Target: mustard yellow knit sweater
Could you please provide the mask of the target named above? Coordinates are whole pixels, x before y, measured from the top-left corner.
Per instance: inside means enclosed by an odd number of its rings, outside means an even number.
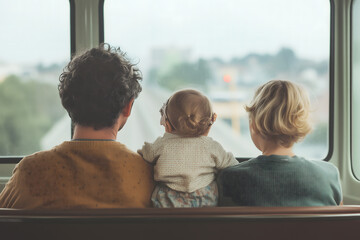
[[[14,168],[13,175],[0,195],[0,208],[7,208],[32,209],[39,208],[65,209],[70,208],[138,208],[149,207],[153,184],[152,169],[138,154],[131,151],[124,145],[118,142],[110,141],[69,141],[61,144],[48,151],[42,151],[26,157]]]

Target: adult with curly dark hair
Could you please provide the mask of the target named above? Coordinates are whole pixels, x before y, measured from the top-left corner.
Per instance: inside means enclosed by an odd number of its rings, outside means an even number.
[[[74,123],[74,132],[72,141],[66,141],[50,150],[39,152],[24,158],[16,167],[10,180],[0,195],[0,207],[29,209],[38,208],[106,208],[133,207],[150,207],[150,196],[153,190],[152,169],[138,154],[131,151],[124,145],[115,141],[118,132],[124,125],[130,115],[133,103],[141,91],[139,82],[142,78],[139,70],[127,60],[126,55],[119,50],[104,44],[73,58],[60,76],[59,92],[62,103]]]

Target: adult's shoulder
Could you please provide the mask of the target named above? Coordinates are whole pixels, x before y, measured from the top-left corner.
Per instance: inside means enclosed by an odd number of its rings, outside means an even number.
[[[40,169],[46,167],[47,165],[51,165],[55,155],[58,154],[59,150],[62,146],[62,144],[61,144],[57,146],[56,146],[49,150],[45,150],[33,153],[33,154],[26,156],[17,164],[17,168],[20,170],[33,168],[38,169]]]
[[[302,169],[302,171],[307,172],[309,175],[310,173],[319,177],[323,177],[325,179],[337,181],[339,178],[339,172],[337,167],[333,164],[329,162],[321,160],[310,160],[303,158],[300,157],[296,162],[298,162],[298,169]]]
[[[57,146],[49,150],[44,151],[40,151],[25,157],[15,166],[12,177],[9,182],[13,183],[9,185],[9,188],[14,188],[18,191],[27,192],[31,188],[33,192],[42,192],[46,187],[53,178],[56,167],[55,160],[56,162],[56,157],[58,146]]]
[[[307,164],[315,167],[319,169],[330,171],[334,171],[336,172],[338,171],[337,167],[333,164],[329,162],[321,160],[308,160],[304,158],[300,158],[303,162]]]
[[[135,152],[127,147],[127,146],[119,142],[118,142],[115,141],[110,143],[108,150],[122,155],[127,158],[142,159],[140,155],[136,152]]]
[[[339,174],[339,171],[337,167],[333,164],[329,162],[320,160],[313,160],[312,163],[317,166],[318,166],[318,168],[330,175],[336,176],[336,178]]]

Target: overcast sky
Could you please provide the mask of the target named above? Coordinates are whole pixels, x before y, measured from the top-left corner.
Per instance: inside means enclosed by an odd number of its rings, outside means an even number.
[[[68,61],[70,54],[70,25],[69,0],[16,0],[0,0],[0,27],[1,31],[0,42],[0,61],[13,62],[43,62],[48,63],[56,61]]]
[[[329,58],[329,26],[330,6],[328,0],[184,0],[105,0],[105,41],[113,45],[119,46],[136,58],[146,58],[152,48],[163,47],[190,48],[195,57],[217,57],[228,59],[235,57],[241,57],[250,52],[265,53],[275,53],[282,47],[292,47],[298,56],[317,60]],[[70,51],[69,0],[14,0],[10,1],[0,0],[0,61],[25,62],[42,62],[46,63],[68,61]]]
[[[129,52],[135,55],[145,52],[150,48],[162,46],[172,46],[192,49],[195,55],[202,57],[216,57],[229,58],[242,56],[250,52],[265,53],[275,53],[282,47],[292,47],[299,56],[308,58],[323,59],[329,58],[329,29],[330,5],[328,0],[210,0],[154,0],[150,1],[140,0],[105,0],[105,40],[113,44],[119,44]]]

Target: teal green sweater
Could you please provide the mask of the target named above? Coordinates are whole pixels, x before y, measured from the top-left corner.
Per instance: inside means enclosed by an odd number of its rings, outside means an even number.
[[[338,205],[342,200],[342,194],[338,170],[333,164],[323,161],[310,161],[296,156],[292,157],[286,156],[272,155],[270,156],[260,156],[237,165],[225,169],[218,175],[219,197],[219,206],[226,206],[236,205],[243,206],[319,206]]]

